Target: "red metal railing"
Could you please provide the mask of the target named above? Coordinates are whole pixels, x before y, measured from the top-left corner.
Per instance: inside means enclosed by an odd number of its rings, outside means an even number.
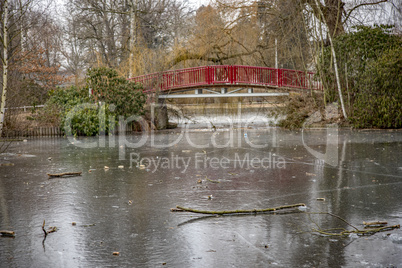
[[[244,66],[236,65],[215,65],[213,66],[206,66],[167,71],[160,73],[156,73],[130,78],[131,80],[142,84],[145,92],[151,92],[157,89],[164,91],[189,88],[201,86],[226,85],[260,86],[281,87],[304,89],[322,90],[321,82],[315,80],[314,73],[295,70],[269,68],[265,67]]]

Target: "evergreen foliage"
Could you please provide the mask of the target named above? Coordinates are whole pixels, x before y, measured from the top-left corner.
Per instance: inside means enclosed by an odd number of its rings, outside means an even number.
[[[340,36],[334,40],[334,44],[341,76],[343,94],[347,104],[347,108],[350,121],[354,126],[360,128],[364,127],[385,128],[402,128],[401,104],[402,100],[401,66],[402,52],[402,40],[400,36],[391,33],[392,26],[376,26],[372,27],[364,26],[355,27],[356,31],[346,34]],[[320,70],[324,79],[326,102],[332,102],[338,100],[336,89],[331,52],[329,47],[324,50],[320,58]]]
[[[72,87],[65,89],[58,89],[51,92],[51,96],[46,104],[45,111],[52,111],[60,117],[60,126],[65,128],[67,134],[77,135],[94,136],[100,133],[108,133],[115,128],[114,122],[118,122],[117,117],[122,116],[125,118],[134,115],[143,115],[146,96],[142,91],[141,85],[136,84],[118,76],[117,71],[104,67],[91,69],[87,72],[86,85],[81,88]],[[89,89],[92,89],[92,95],[89,95]]]

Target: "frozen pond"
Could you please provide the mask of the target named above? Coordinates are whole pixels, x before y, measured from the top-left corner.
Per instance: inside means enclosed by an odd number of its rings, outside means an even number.
[[[402,230],[396,229],[367,236],[351,235],[347,237],[321,235],[311,229],[353,228],[338,218],[313,212],[327,212],[337,215],[359,229],[364,229],[363,221],[387,221],[389,226],[402,224],[402,131],[357,131],[330,129],[295,132],[271,128],[229,130],[213,132],[209,130],[184,132],[179,130],[154,134],[70,140],[64,138],[31,140],[12,144],[7,153],[0,156],[0,229],[16,231],[15,238],[0,237],[0,267],[7,267],[402,267]],[[262,209],[304,202],[308,210],[290,210],[285,213],[229,216],[211,216],[170,210],[178,205],[203,210]],[[47,173],[58,173],[82,171],[82,176],[48,179]],[[44,219],[47,227],[56,226],[58,231],[45,237],[41,227]]]

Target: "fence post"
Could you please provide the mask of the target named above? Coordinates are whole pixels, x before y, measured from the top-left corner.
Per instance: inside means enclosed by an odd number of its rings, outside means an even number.
[[[232,84],[234,83],[234,66],[230,65],[229,68],[229,83]]]
[[[232,66],[232,84],[236,84],[237,80],[237,66]]]
[[[282,71],[281,69],[277,69],[277,85],[278,87],[282,87]]]
[[[212,84],[212,68],[211,66],[207,66],[206,68],[207,78],[207,83],[208,85]]]

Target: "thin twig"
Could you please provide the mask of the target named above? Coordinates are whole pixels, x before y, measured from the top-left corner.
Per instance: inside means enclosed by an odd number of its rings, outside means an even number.
[[[312,231],[315,232],[319,233],[323,235],[332,236],[347,236],[351,234],[355,234],[363,236],[366,235],[372,235],[378,232],[381,232],[400,228],[400,225],[384,226],[383,226],[376,228],[372,228],[368,229],[367,230],[368,226],[364,227],[367,229],[361,230],[359,229],[344,219],[337,215],[327,212],[312,212],[307,214],[316,214],[329,215],[339,219],[351,227],[355,229],[353,230],[347,230],[343,228],[321,229],[319,225],[312,221],[317,227],[318,228],[312,228]],[[386,224],[386,222],[372,222],[369,224],[378,223]],[[335,231],[341,231],[339,232],[333,232]]]
[[[358,231],[359,229],[354,226],[339,216],[336,215],[328,212],[328,215],[330,215],[339,219],[344,222],[348,225],[352,227],[353,228]]]
[[[206,175],[207,182],[208,181],[214,183],[220,183],[220,181],[214,180],[209,179]]]
[[[352,227],[353,228],[358,231],[359,229],[351,224],[347,221],[339,216],[331,213],[329,212],[311,212],[308,214],[316,214],[329,215],[335,217],[344,222],[348,225]]]
[[[45,227],[45,219],[43,222],[42,229],[45,235],[46,238],[48,234],[44,227]]]

